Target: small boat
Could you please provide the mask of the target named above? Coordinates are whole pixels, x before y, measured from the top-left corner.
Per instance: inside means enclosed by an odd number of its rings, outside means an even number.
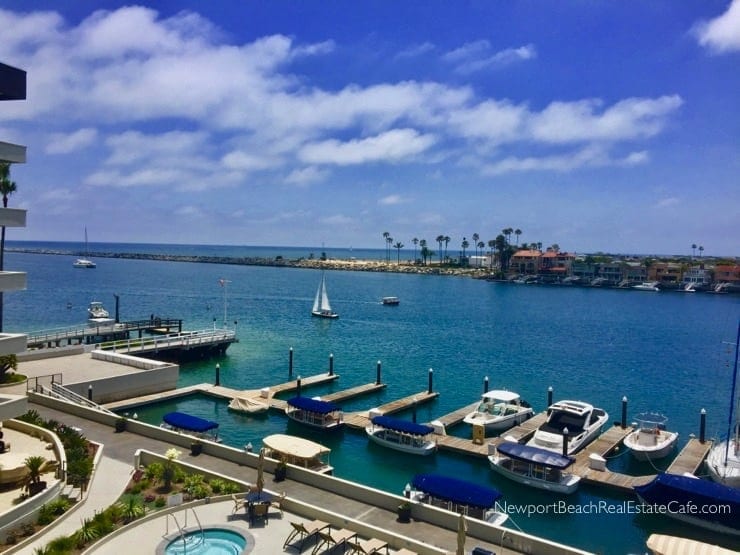
[[[329,462],[330,449],[318,443],[300,437],[283,434],[273,434],[262,439],[265,450],[265,456],[274,459],[322,473],[332,475],[333,469]]]
[[[665,457],[675,448],[679,434],[675,432],[668,432],[665,425],[668,419],[660,413],[640,413],[635,418],[635,430],[626,436],[624,440],[625,447],[629,448],[636,459],[642,461],[659,459]]]
[[[109,313],[103,306],[102,302],[92,301],[89,305],[87,310],[88,312],[88,322],[92,324],[101,325],[110,324],[114,323],[114,319],[110,317]]]
[[[504,390],[493,390],[483,394],[481,401],[475,410],[467,414],[462,421],[471,425],[481,424],[485,426],[486,431],[500,432],[519,424],[533,416],[533,409],[527,402],[522,400],[517,393]]]
[[[171,412],[163,415],[163,422],[159,427],[179,432],[185,432],[198,438],[216,442],[220,442],[216,431],[219,426],[219,423],[181,412]]]
[[[441,431],[444,436],[444,426],[439,422],[434,422],[430,425],[420,424],[387,416],[379,415],[371,418],[371,424],[364,428],[370,440],[382,446],[407,453],[426,456],[435,453],[437,449],[437,443],[432,435]]]
[[[327,293],[324,274],[322,273],[321,281],[317,290],[312,309],[312,315],[319,317],[333,319],[338,317],[338,314],[333,311],[330,304]]]
[[[533,438],[526,444],[559,453],[571,455],[576,453],[587,445],[599,435],[603,426],[608,420],[608,415],[603,409],[595,408],[591,404],[580,401],[563,400],[555,403],[548,408],[546,421],[535,432]],[[563,453],[563,436],[567,436],[567,452]]]
[[[344,422],[342,409],[333,403],[307,397],[298,396],[288,399],[285,411],[287,417],[297,422],[316,428],[327,430],[337,429],[343,426]]]
[[[653,555],[737,555],[736,551],[723,548],[719,546],[681,537],[662,534],[650,534],[647,540],[646,545],[651,551]]]
[[[269,403],[247,396],[234,396],[228,405],[228,409],[238,412],[243,412],[249,414],[257,414],[266,413],[269,409]]]
[[[660,473],[650,482],[641,486],[635,486],[634,489],[640,501],[644,505],[641,512],[647,514],[662,514],[678,520],[717,532],[736,536],[740,535],[740,489],[728,487],[721,484],[691,476]]]
[[[397,297],[393,296],[389,296],[381,298],[381,303],[384,305],[388,305],[392,306],[399,305],[400,301],[401,300]]]
[[[660,291],[660,288],[658,286],[658,282],[654,281],[650,281],[648,282],[644,282],[630,287],[635,290],[646,291]]]
[[[497,500],[502,496],[498,490],[458,479],[436,474],[418,474],[413,477],[412,482],[408,485],[404,494],[411,500],[425,503],[497,525],[503,524],[508,518],[507,514],[495,510]]]
[[[88,245],[87,230],[85,227],[85,257],[76,259],[74,263],[73,262],[73,267],[78,268],[87,268],[91,269],[96,268],[96,263],[88,259]]]
[[[577,490],[581,477],[564,471],[575,461],[570,457],[565,457],[552,451],[510,441],[504,441],[496,447],[491,447],[496,450],[488,458],[492,470],[514,481],[533,487],[562,494],[571,494]]]
[[[740,325],[739,323],[735,348],[733,380],[730,392],[728,426],[726,439],[715,443],[710,450],[706,462],[707,469],[711,478],[715,481],[731,487],[740,488],[740,394],[738,394],[738,357],[740,350]]]

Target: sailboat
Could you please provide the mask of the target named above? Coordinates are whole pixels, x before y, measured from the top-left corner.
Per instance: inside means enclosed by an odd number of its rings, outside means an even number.
[[[324,274],[322,273],[321,281],[316,293],[312,310],[312,315],[314,316],[326,318],[337,318],[338,314],[332,311],[327,294]]]
[[[78,268],[96,268],[96,263],[88,259],[88,245],[87,230],[85,226],[85,258],[79,258],[73,263],[73,267]]]
[[[740,395],[736,396],[738,376],[738,352],[740,348],[740,324],[739,322],[735,349],[734,370],[731,390],[727,437],[725,441],[717,442],[711,449],[706,460],[707,469],[712,480],[734,488],[740,488],[740,414]]]

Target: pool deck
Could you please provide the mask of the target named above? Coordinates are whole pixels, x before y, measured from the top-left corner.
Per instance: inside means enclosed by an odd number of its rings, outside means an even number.
[[[139,448],[163,454],[172,446],[164,442],[126,432],[116,434],[113,428],[35,404],[29,405],[44,418],[53,418],[68,425],[80,427],[87,438],[103,444],[103,456],[95,471],[86,501],[54,526],[48,528],[31,542],[11,552],[26,555],[33,555],[34,551],[60,535],[70,534],[79,528],[81,522],[112,504],[123,492],[133,471],[134,454]],[[425,522],[399,523],[395,511],[389,511],[288,479],[279,484],[279,490],[305,503],[325,508],[344,516],[433,546],[444,551],[455,553],[457,532]],[[290,521],[294,519],[301,521],[310,520],[286,512],[282,517],[270,518],[268,524],[251,527],[243,515],[231,517],[232,502],[203,505],[196,508],[196,514],[203,525],[227,524],[245,528],[254,538],[256,543],[251,553],[258,555],[269,555],[286,552],[282,546],[291,529]],[[95,550],[95,554],[123,554],[135,544],[137,553],[154,553],[167,529],[167,517],[163,516],[134,528],[130,531],[108,541]],[[182,461],[251,483],[256,483],[256,469],[204,454],[194,457],[185,451],[181,457]],[[470,553],[474,547],[481,546],[500,555],[511,555],[518,552],[469,537],[466,543],[466,553]],[[266,489],[276,489],[268,477]],[[308,544],[301,553],[311,552]]]

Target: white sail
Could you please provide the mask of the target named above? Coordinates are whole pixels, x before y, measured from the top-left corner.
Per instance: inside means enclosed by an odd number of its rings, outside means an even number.
[[[327,312],[331,312],[331,308],[326,289],[325,280],[322,275],[321,290],[321,299],[320,310]]]
[[[312,315],[330,318],[335,318],[338,316],[332,311],[326,289],[325,278],[322,273],[322,278],[316,293],[312,310]]]

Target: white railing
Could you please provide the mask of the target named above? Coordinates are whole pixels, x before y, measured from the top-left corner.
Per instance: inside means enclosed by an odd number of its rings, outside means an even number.
[[[158,350],[173,347],[186,348],[225,342],[231,342],[235,340],[236,333],[231,330],[199,330],[201,331],[184,332],[149,338],[137,338],[107,342],[97,345],[97,349],[104,350],[125,351],[129,352]]]

